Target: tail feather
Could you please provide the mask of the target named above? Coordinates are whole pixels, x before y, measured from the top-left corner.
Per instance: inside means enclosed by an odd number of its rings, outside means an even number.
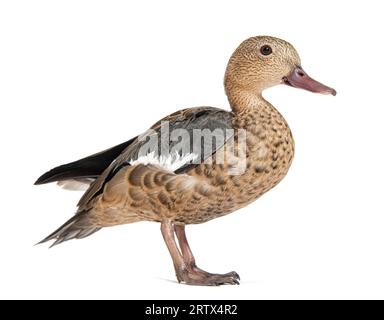
[[[86,237],[101,229],[102,227],[94,226],[88,222],[87,216],[87,212],[85,211],[80,213],[79,213],[70,219],[59,228],[48,236],[39,242],[37,244],[41,244],[51,240],[55,240],[53,244],[50,247],[57,245],[65,241],[73,239],[81,239]]]

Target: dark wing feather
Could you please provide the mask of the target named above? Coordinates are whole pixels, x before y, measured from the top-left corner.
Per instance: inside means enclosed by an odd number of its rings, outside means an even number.
[[[151,127],[148,131],[134,140],[110,165],[92,184],[80,200],[78,204],[80,210],[84,210],[92,199],[102,192],[104,185],[122,168],[131,164],[129,163],[150,152],[147,148],[149,146],[158,148],[159,154],[163,155],[164,142],[169,151],[178,152],[181,157],[185,156],[184,150],[191,150],[198,155],[202,161],[209,157],[225,144],[225,140],[220,143],[216,143],[209,148],[210,153],[204,152],[209,149],[203,143],[200,149],[195,149],[193,139],[189,140],[190,145],[186,149],[184,145],[179,143],[179,141],[173,141],[169,139],[162,140],[162,135],[161,124],[167,122],[169,126],[169,131],[173,132],[178,129],[183,129],[187,131],[190,137],[193,137],[193,129],[208,129],[212,131],[216,129],[224,130],[232,128],[233,113],[221,109],[210,107],[198,107],[181,110],[164,118]],[[176,173],[186,172],[196,164],[188,163],[182,167],[177,169]],[[150,143],[152,137],[156,137],[153,143]],[[231,138],[226,135],[226,139]]]
[[[98,153],[73,162],[56,167],[45,173],[36,180],[35,185],[71,179],[86,178],[92,178],[96,179],[111,163],[115,159],[138,137],[135,138],[113,147]]]

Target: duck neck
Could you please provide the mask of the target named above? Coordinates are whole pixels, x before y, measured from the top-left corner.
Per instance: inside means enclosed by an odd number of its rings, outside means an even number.
[[[234,113],[238,115],[245,114],[249,112],[256,112],[263,108],[273,108],[271,104],[266,101],[262,96],[261,91],[252,92],[239,88],[231,88],[230,90],[226,90],[226,92],[231,108]]]

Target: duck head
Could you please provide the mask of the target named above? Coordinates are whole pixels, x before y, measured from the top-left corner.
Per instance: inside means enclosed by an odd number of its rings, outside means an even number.
[[[260,94],[265,89],[279,84],[283,84],[317,93],[336,95],[336,90],[324,85],[308,76],[301,66],[300,58],[294,47],[289,43],[280,39],[268,36],[257,36],[245,40],[235,51],[231,57],[228,64],[225,76],[225,85],[228,97],[231,99],[231,90],[240,91],[256,94]]]

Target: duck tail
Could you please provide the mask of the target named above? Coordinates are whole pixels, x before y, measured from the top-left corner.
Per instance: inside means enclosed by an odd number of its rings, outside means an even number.
[[[66,222],[60,227],[55,231],[45,238],[36,244],[41,244],[51,240],[55,240],[53,244],[50,247],[57,245],[65,241],[73,239],[81,239],[86,237],[96,232],[102,228],[91,224],[88,218],[88,211],[84,211],[78,213]]]

